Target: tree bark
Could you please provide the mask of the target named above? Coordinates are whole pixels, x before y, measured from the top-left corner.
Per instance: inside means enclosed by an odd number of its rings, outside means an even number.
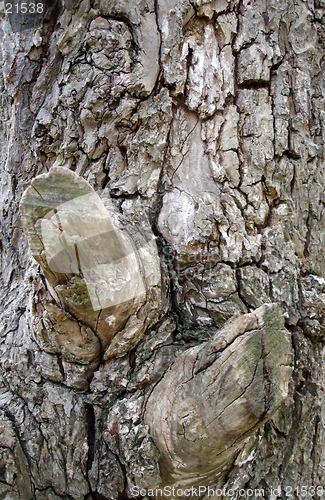
[[[38,2],[36,12],[24,13],[20,2],[12,14],[1,13],[0,134],[1,209],[0,448],[0,498],[7,500],[94,500],[140,498],[236,498],[317,498],[325,495],[324,347],[325,331],[325,272],[324,193],[325,97],[324,76],[325,4],[323,0],[68,0],[51,2]]]

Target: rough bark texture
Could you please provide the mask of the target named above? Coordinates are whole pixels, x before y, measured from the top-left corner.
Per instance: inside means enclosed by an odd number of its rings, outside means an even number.
[[[323,492],[325,471],[324,341],[325,337],[325,213],[324,208],[325,88],[324,84],[325,0],[68,0],[44,4],[44,14],[34,22],[1,14],[0,107],[1,228],[0,427],[0,498],[7,500],[124,500],[143,488],[142,497],[152,498],[150,490],[158,487],[203,485],[233,490],[232,498],[241,498],[239,491],[264,490],[264,498],[293,498],[302,486],[309,494]],[[57,247],[57,234],[65,236],[61,247]],[[61,222],[73,219],[66,232]],[[230,497],[225,492],[208,498]],[[125,259],[119,267],[110,263]]]

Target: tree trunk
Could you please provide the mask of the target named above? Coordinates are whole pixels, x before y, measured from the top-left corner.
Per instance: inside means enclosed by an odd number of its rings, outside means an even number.
[[[325,233],[324,198],[325,88],[324,84],[325,0],[67,0],[43,3],[5,5],[1,18],[1,248],[0,499],[13,500],[168,498],[317,498],[325,494],[324,346],[325,332]]]

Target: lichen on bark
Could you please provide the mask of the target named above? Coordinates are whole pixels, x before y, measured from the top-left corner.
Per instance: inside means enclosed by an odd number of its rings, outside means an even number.
[[[8,500],[118,499],[131,497],[133,487],[148,489],[162,485],[201,481],[214,487],[233,489],[237,499],[241,489],[263,488],[265,498],[285,497],[296,488],[324,487],[324,320],[325,298],[324,213],[324,1],[280,0],[65,0],[49,10],[40,25],[15,31],[1,12],[0,109],[1,234],[0,341],[0,496]],[[43,252],[29,247],[22,225],[28,234],[36,219],[22,221],[18,207],[28,187],[52,178],[52,204],[40,216],[48,224],[57,206],[53,197],[57,190],[55,171],[100,200],[139,262],[151,262],[147,277],[141,270],[145,293],[115,309],[121,318],[114,328],[112,313],[99,317],[87,295],[87,287],[74,268],[55,279],[46,259],[32,260]],[[206,434],[208,414],[221,427],[221,405],[231,403],[251,379],[247,395],[252,421],[227,408],[234,420],[223,436],[228,447],[232,434],[239,444],[228,449],[219,464],[218,443],[207,437],[211,450],[191,459],[191,451]],[[273,319],[224,343],[209,366],[209,350],[224,335],[271,310]],[[159,404],[170,393],[177,405]],[[201,362],[202,371],[193,371],[195,363]],[[188,371],[190,383],[181,384]]]

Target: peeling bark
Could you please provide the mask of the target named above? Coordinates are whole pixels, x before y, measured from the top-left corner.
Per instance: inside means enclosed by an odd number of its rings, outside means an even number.
[[[96,500],[129,498],[143,487],[149,500],[151,488],[205,485],[225,491],[217,498],[240,498],[239,489],[263,489],[265,499],[300,497],[304,486],[309,493],[324,486],[324,318],[325,302],[324,169],[325,116],[324,74],[325,6],[323,1],[261,0],[66,0],[48,5],[38,18],[7,17],[1,11],[0,110],[1,237],[0,410],[0,497],[9,500]],[[126,262],[106,273],[93,270],[124,258]],[[68,233],[61,223],[72,218]],[[214,498],[201,491],[201,499]]]

